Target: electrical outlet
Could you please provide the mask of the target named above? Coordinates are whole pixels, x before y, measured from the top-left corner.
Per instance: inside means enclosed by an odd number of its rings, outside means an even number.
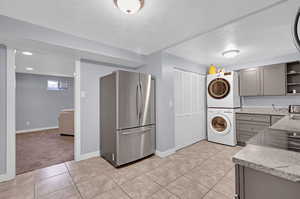
[[[26,126],[29,126],[30,125],[30,121],[26,121]]]

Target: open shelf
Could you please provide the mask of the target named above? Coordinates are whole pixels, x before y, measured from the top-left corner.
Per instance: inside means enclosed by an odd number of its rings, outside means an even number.
[[[286,95],[289,96],[300,96],[300,62],[290,62],[292,63],[287,63],[286,67]],[[294,93],[295,92],[297,93]]]
[[[286,74],[289,76],[292,75],[300,75],[300,72],[292,72],[294,73],[290,72]]]
[[[295,86],[300,85],[300,83],[287,83],[288,86]]]

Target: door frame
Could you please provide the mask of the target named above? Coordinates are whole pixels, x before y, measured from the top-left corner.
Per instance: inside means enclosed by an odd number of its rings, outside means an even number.
[[[15,48],[8,46],[6,46],[7,56],[7,63],[6,67],[7,71],[7,80],[6,78],[7,86],[7,110],[6,114],[7,124],[7,135],[6,164],[6,173],[0,176],[0,182],[10,180],[16,178],[16,112],[15,114],[16,106],[15,102],[16,100],[15,90],[16,88],[16,83]],[[74,110],[75,114],[74,119],[74,160],[77,161],[81,160],[81,153],[80,124],[80,106],[81,102],[80,89],[80,76],[81,62],[79,58],[74,61],[74,67],[75,71],[74,76]]]

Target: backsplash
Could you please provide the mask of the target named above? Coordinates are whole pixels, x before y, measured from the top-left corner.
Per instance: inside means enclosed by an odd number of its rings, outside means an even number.
[[[287,107],[290,105],[300,105],[300,96],[255,96],[251,97],[242,97],[242,106],[245,107],[271,107],[273,103],[276,106],[283,107]]]

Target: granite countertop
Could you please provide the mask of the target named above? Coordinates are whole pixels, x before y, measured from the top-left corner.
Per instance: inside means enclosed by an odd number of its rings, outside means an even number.
[[[260,133],[249,141],[244,148],[233,157],[233,163],[250,168],[282,178],[295,182],[300,182],[300,153],[295,151],[300,150],[300,145],[297,145],[296,149],[291,145],[290,140],[290,135],[294,132],[278,130],[268,129]]]
[[[273,125],[271,127],[272,129],[285,130],[297,132],[300,132],[300,115],[298,114],[299,115],[293,114],[288,115],[290,116],[286,116],[284,117]]]
[[[288,109],[286,108],[281,108],[273,110],[272,108],[262,107],[258,108],[258,107],[249,108],[251,107],[247,107],[243,108],[237,109],[236,113],[254,114],[256,114],[271,115],[275,115],[284,116],[289,115]]]

